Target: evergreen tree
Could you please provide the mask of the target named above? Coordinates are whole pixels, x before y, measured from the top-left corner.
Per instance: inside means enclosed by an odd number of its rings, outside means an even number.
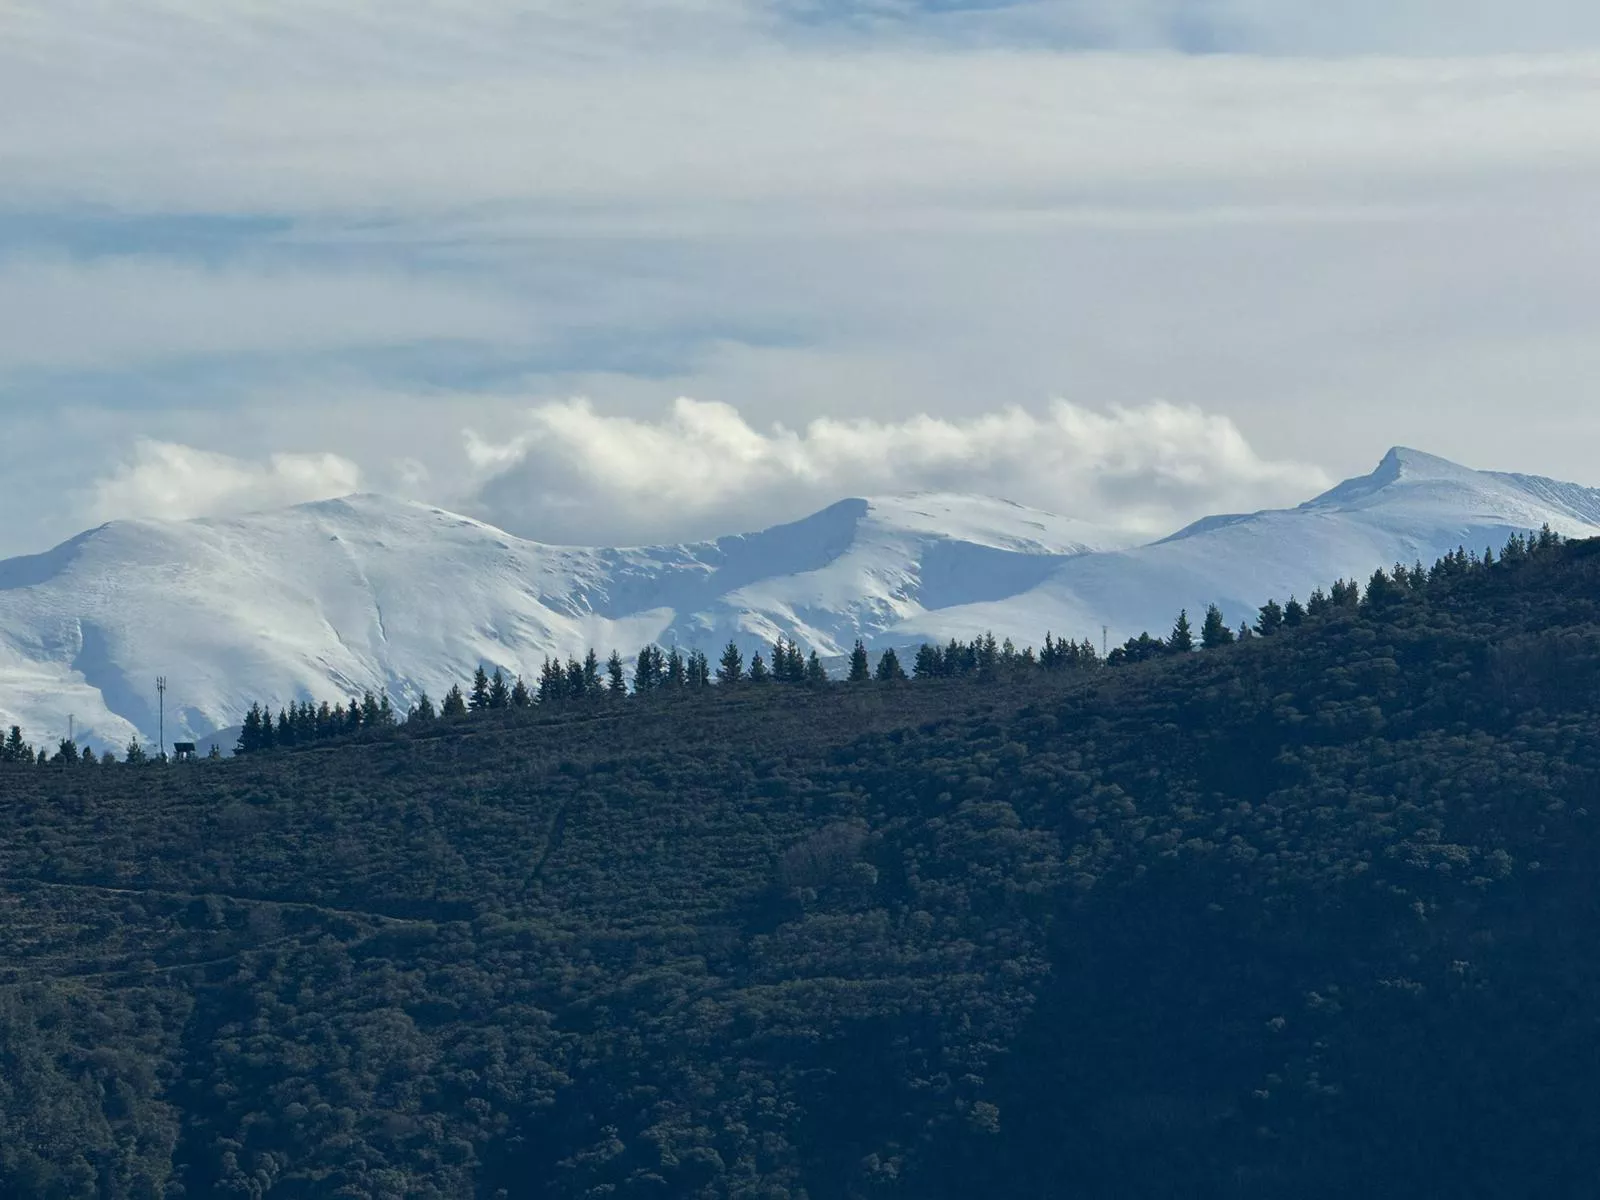
[[[31,764],[34,760],[33,748],[24,741],[21,729],[16,725],[12,725],[0,751],[0,761]]]
[[[510,691],[503,672],[498,666],[490,681],[488,693],[488,705],[490,709],[501,710],[510,707]]]
[[[395,712],[388,693],[384,692],[379,698],[376,719],[377,726],[381,728],[394,726],[397,722]]]
[[[58,744],[58,751],[53,761],[67,766],[79,763],[79,753],[77,745],[73,739],[61,739]]]
[[[1237,634],[1237,641],[1242,642],[1247,641],[1256,636],[1248,621],[1242,621]]]
[[[582,666],[584,695],[597,696],[602,690],[601,668],[596,651],[592,647],[587,650]]]
[[[687,683],[692,690],[702,690],[710,686],[711,668],[707,656],[696,648],[690,652],[686,663]]]
[[[654,690],[662,684],[665,672],[665,658],[663,652],[652,643],[642,647],[636,659],[633,689],[636,694],[642,694]]]
[[[858,638],[855,642],[850,658],[847,680],[852,683],[859,683],[868,681],[871,677],[869,658],[863,642]]]
[[[974,668],[979,675],[986,678],[993,676],[998,669],[1000,656],[999,646],[992,632],[987,632],[979,638],[975,638],[972,644],[972,659]]]
[[[999,664],[1001,669],[1008,672],[1016,670],[1021,662],[1021,657],[1012,639],[1008,635],[1000,645]]]
[[[260,703],[253,703],[247,713],[242,723],[241,730],[235,749],[235,755],[246,755],[259,751],[262,746],[261,734],[263,719]]]
[[[407,724],[415,723],[424,724],[431,722],[436,719],[437,715],[433,704],[425,689],[419,696],[407,717]]]
[[[459,685],[454,684],[444,698],[441,706],[440,715],[445,718],[465,717],[468,712],[468,706]]]
[[[557,705],[565,698],[567,685],[566,675],[559,662],[546,656],[542,665],[538,687],[538,699],[541,706]]]
[[[1209,650],[1233,643],[1235,639],[1234,633],[1227,624],[1218,606],[1212,604],[1208,608],[1203,624],[1201,641],[1203,648]]]
[[[1275,599],[1269,599],[1266,604],[1260,607],[1255,629],[1261,636],[1271,636],[1279,632],[1285,622],[1285,610],[1279,605]]]
[[[514,708],[523,709],[530,707],[534,701],[534,696],[519,673],[511,692],[511,703]]]
[[[126,748],[124,762],[130,765],[144,765],[148,760],[147,754],[135,735],[130,740]]]
[[[742,681],[744,674],[744,659],[736,643],[731,639],[725,647],[720,659],[716,674],[718,683],[725,685],[736,684]]]
[[[937,677],[943,674],[941,653],[938,647],[924,643],[919,646],[914,659],[913,676],[920,679]],[[1050,644],[1047,634],[1047,646]]]
[[[829,677],[817,651],[813,649],[810,653],[806,663],[806,679],[809,684],[818,685],[827,683]]]
[[[276,744],[282,746],[293,746],[295,742],[294,732],[286,708],[281,707],[277,722]]]
[[[471,711],[478,712],[488,708],[490,701],[490,687],[488,675],[481,664],[475,674],[469,701]]]
[[[569,657],[565,671],[565,686],[566,694],[569,699],[582,700],[587,694],[587,686],[583,664],[575,658]]]
[[[752,657],[749,669],[748,676],[750,683],[767,683],[770,678],[770,673],[760,653],[756,652]]]
[[[687,686],[687,665],[684,657],[678,648],[674,646],[668,655],[663,675],[663,685],[670,690],[680,690]]]
[[[1286,627],[1291,628],[1300,626],[1304,621],[1307,615],[1306,610],[1292,594],[1283,611],[1283,622]]]
[[[626,694],[626,684],[624,664],[619,652],[613,650],[607,661],[608,690],[612,696],[620,696]]]
[[[1194,641],[1190,622],[1185,609],[1180,612],[1168,641],[1168,648],[1175,653],[1188,653],[1194,649]]]
[[[875,676],[878,681],[890,682],[907,679],[906,673],[899,660],[895,650],[891,647],[883,652],[876,667]]]
[[[362,727],[369,729],[376,728],[382,724],[382,708],[373,692],[369,690],[363,693],[361,704]]]

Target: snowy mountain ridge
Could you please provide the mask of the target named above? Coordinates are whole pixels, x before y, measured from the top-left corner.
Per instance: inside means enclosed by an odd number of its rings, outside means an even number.
[[[1401,561],[1431,560],[1460,544],[1478,549],[1546,523],[1567,536],[1600,536],[1600,490],[1529,476],[1479,471],[1398,447],[1369,475],[1348,481],[1294,509],[1206,518],[1154,543],[1135,547],[1106,529],[992,498],[938,493],[843,500],[797,522],[700,543],[624,548],[552,546],[520,539],[483,522],[429,505],[361,495],[234,518],[184,522],[118,521],[88,531],[43,554],[0,561],[0,724],[20,723],[36,742],[64,736],[70,713],[83,739],[101,747],[156,735],[155,676],[168,676],[167,738],[199,736],[235,724],[249,705],[386,690],[403,710],[424,690],[436,698],[480,663],[532,676],[546,657],[674,643],[715,652],[731,637],[752,652],[781,634],[829,656],[846,652],[857,636],[877,647],[993,632],[1034,644],[1046,633],[1120,639],[1144,629],[1165,630],[1177,610],[1219,603],[1236,623],[1262,602]]]

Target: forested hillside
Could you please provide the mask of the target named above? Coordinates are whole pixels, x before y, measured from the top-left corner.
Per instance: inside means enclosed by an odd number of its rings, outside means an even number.
[[[742,685],[439,719],[374,737],[171,767],[0,766],[0,1195],[22,1197],[762,1197],[1587,1195],[1600,1171],[1595,863],[1600,860],[1600,543],[1546,544],[1490,566],[1453,559],[1428,574],[1381,576],[1285,623],[1263,610],[1270,635],[1194,653],[1151,639],[1122,648],[1118,665],[785,687]]]

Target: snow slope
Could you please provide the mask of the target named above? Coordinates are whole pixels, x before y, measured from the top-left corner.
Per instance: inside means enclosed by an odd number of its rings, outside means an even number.
[[[1081,522],[982,497],[923,495],[842,502],[796,523],[701,544],[630,549],[563,548],[526,541],[469,518],[428,506],[363,495],[227,520],[112,522],[41,555],[0,562],[0,726],[17,721],[40,742],[65,736],[70,713],[82,740],[102,747],[156,734],[155,676],[169,677],[167,740],[235,725],[249,704],[386,690],[403,709],[424,689],[436,698],[480,663],[532,676],[547,655],[619,648],[626,656],[650,640],[716,649],[734,636],[751,652],[782,632],[830,655],[926,609],[996,600],[1033,586],[1068,557],[1117,542]]]
[[[1511,532],[1549,525],[1568,536],[1600,536],[1600,491],[1534,477],[1474,471],[1412,450],[1395,449],[1371,475],[1349,481],[1295,509],[1208,518],[1153,544],[1134,547],[1081,522],[984,497],[933,494],[845,500],[795,523],[691,545],[614,549],[546,546],[434,507],[363,495],[227,520],[112,522],[41,555],[0,561],[0,725],[19,722],[38,743],[64,736],[70,713],[83,740],[102,747],[156,734],[154,677],[168,676],[167,740],[236,725],[248,704],[386,690],[403,710],[424,689],[436,698],[481,663],[532,676],[546,656],[633,650],[650,641],[716,650],[732,636],[750,653],[781,633],[829,657],[846,652],[857,636],[878,647],[992,631],[1034,644],[1046,633],[1098,639],[1103,624],[1118,641],[1145,628],[1164,633],[1180,606],[1196,613],[1215,601],[1237,624],[1268,596],[1283,598],[1400,561],[1429,561],[1458,546],[1498,548]]]
[[[903,621],[887,635],[911,641],[930,636],[967,636],[985,629],[1056,633],[1099,640],[1103,624],[1114,644],[1144,630],[1166,634],[1181,607],[1193,616],[1216,602],[1235,625],[1253,616],[1265,598],[1301,597],[1344,576],[1364,582],[1375,568],[1419,561],[1427,565],[1458,547],[1499,550],[1511,533],[1548,525],[1566,537],[1600,537],[1600,490],[1536,477],[1473,470],[1412,449],[1394,448],[1370,475],[1352,479],[1294,509],[1206,518],[1154,544],[1069,560],[1037,587],[997,602],[969,605]]]

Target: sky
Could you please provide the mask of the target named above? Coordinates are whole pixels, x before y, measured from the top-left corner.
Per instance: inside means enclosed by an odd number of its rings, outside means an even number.
[[[0,8],[0,523],[0,556],[39,551],[101,520],[219,516],[368,489],[448,505],[542,541],[623,544],[703,537],[792,519],[847,495],[934,489],[980,491],[1156,537],[1206,513],[1297,503],[1403,443],[1468,464],[1600,482],[1600,7],[1589,0],[972,0],[436,0],[8,0]]]

